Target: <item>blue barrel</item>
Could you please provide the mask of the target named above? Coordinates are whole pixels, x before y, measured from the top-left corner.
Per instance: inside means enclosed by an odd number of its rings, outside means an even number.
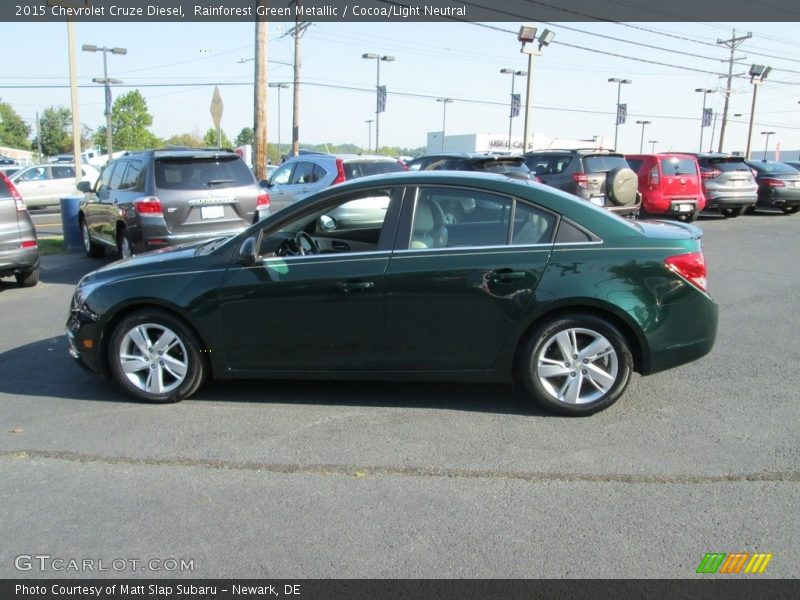
[[[79,209],[83,196],[74,195],[60,198],[60,205],[64,245],[67,252],[79,252],[84,250],[83,242],[79,224]]]

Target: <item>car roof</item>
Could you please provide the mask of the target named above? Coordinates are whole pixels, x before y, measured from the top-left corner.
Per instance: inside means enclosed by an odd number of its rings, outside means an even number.
[[[624,156],[622,153],[612,149],[584,148],[576,148],[572,149],[546,149],[534,150],[526,152],[525,156],[552,154],[599,154],[613,156]]]
[[[331,160],[340,159],[344,161],[362,160],[394,162],[398,160],[390,156],[380,155],[347,153],[337,154],[313,153],[306,153],[288,157],[283,164],[300,160],[312,161],[316,159],[326,159]]]
[[[230,149],[202,148],[166,148],[164,149],[154,149],[138,151],[129,151],[116,159],[129,157],[146,156],[152,155],[157,158],[169,158],[206,157],[220,155],[228,157],[231,156],[240,156]]]

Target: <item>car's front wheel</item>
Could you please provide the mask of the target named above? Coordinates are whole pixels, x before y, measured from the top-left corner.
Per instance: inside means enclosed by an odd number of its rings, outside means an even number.
[[[524,346],[519,367],[519,374],[529,396],[541,406],[551,411],[566,415],[583,416],[605,409],[616,401],[627,387],[633,368],[633,359],[626,340],[619,330],[606,320],[592,315],[574,314],[555,318],[544,323],[531,333]]]
[[[109,363],[113,376],[126,391],[141,400],[159,403],[177,402],[191,396],[203,382],[206,370],[200,351],[200,345],[196,337],[182,321],[167,312],[155,309],[147,309],[132,314],[124,318],[113,331],[109,344]]]

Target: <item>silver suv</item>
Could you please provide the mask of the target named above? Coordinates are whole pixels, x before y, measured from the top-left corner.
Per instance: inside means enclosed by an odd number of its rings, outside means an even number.
[[[269,191],[271,208],[275,211],[279,210],[316,192],[335,184],[365,176],[382,174],[406,170],[405,164],[391,157],[376,155],[361,155],[301,154],[288,159],[273,173],[268,181],[261,182],[262,186],[267,187]]]
[[[80,226],[86,254],[91,257],[100,257],[108,247],[114,249],[121,259],[133,254],[177,244],[236,234],[254,222],[269,215],[269,195],[257,185],[253,175],[239,155],[227,150],[172,149],[129,152],[105,165],[93,189],[81,182],[78,189],[86,193],[79,211]]]
[[[14,275],[19,286],[26,287],[35,286],[39,280],[39,270],[40,256],[35,228],[22,198],[14,185],[4,174],[0,173],[0,277]]]
[[[695,154],[700,168],[704,194],[706,198],[706,209],[716,209],[725,216],[729,218],[738,217],[757,203],[758,187],[752,170],[745,162],[744,157],[715,153],[701,153]]]
[[[527,166],[534,175],[538,176],[542,183],[570,193],[621,216],[636,217],[640,209],[642,197],[638,190],[638,176],[630,168],[623,154],[607,150],[589,149],[558,149],[527,152],[525,156]]]

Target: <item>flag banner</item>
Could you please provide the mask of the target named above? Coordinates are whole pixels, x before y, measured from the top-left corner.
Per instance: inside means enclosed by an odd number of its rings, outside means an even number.
[[[618,125],[626,123],[627,113],[627,104],[622,103],[617,105],[617,113],[616,124]]]
[[[511,109],[510,116],[515,117],[519,116],[520,112],[521,104],[521,94],[511,94]]]
[[[712,120],[713,112],[711,108],[707,108],[703,110],[702,123],[701,127],[707,127],[711,125]]]
[[[377,113],[385,112],[386,108],[387,92],[386,86],[378,86],[377,91]]]

